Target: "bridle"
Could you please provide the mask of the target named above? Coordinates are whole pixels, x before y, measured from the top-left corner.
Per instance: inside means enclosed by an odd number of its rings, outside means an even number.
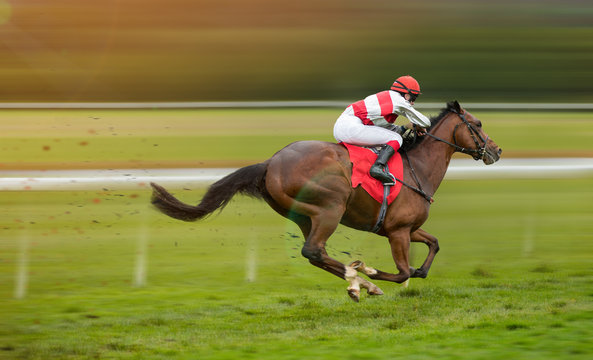
[[[476,161],[483,160],[486,153],[486,149],[487,143],[489,136],[484,139],[479,133],[469,122],[465,117],[465,113],[461,113],[456,111],[450,111],[453,113],[457,114],[462,121],[462,123],[457,124],[454,129],[453,134],[453,143],[450,142],[427,132],[426,135],[431,137],[439,141],[447,144],[455,148],[455,150],[465,154],[471,155]],[[473,149],[465,148],[457,145],[456,134],[458,127],[463,124],[466,125],[475,144],[477,148]],[[483,143],[480,146],[480,140]]]
[[[427,132],[426,135],[431,137],[438,141],[442,142],[451,146],[457,151],[470,155],[476,160],[481,160],[485,157],[487,143],[489,136],[484,139],[474,127],[469,122],[465,117],[465,113],[461,113],[456,111],[450,110],[450,112],[457,114],[462,121],[455,126],[453,133],[453,143],[438,137]],[[394,177],[394,179],[422,196],[429,204],[434,202],[433,196],[427,194],[422,188],[421,183],[414,169],[406,152],[404,150],[403,154],[407,161],[412,175],[418,187],[405,182],[401,179]],[[465,148],[458,145],[456,139],[456,134],[458,127],[463,124],[466,125],[477,148],[473,149]],[[382,224],[382,218],[380,214],[379,220],[373,229],[374,233],[379,229]],[[381,214],[385,211],[382,206]],[[480,146],[480,140],[484,144]]]

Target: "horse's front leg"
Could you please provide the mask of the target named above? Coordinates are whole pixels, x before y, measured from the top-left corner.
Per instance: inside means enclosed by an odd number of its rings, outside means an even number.
[[[362,261],[355,261],[349,266],[363,273],[372,279],[389,281],[399,283],[403,283],[410,278],[411,273],[411,269],[409,265],[409,255],[410,233],[409,231],[401,230],[400,231],[391,233],[388,236],[394,261],[399,272],[398,274],[387,273],[377,269],[367,266]]]
[[[420,242],[424,243],[428,246],[429,250],[427,257],[421,267],[417,269],[410,268],[410,277],[426,278],[429,270],[436,255],[439,250],[439,246],[437,238],[422,229],[418,229],[411,233],[411,242]]]

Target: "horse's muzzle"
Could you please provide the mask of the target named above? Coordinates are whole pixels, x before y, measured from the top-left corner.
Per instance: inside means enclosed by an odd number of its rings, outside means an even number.
[[[487,147],[486,151],[483,158],[483,162],[487,165],[491,165],[499,160],[502,153],[502,149],[497,146],[493,147]]]

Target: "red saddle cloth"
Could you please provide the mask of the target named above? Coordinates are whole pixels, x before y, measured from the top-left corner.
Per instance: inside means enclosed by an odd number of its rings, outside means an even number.
[[[382,183],[378,180],[370,176],[369,172],[370,168],[374,163],[378,155],[368,148],[343,143],[339,143],[346,147],[349,153],[350,158],[353,165],[352,180],[352,187],[355,188],[360,185],[376,200],[381,204],[383,201],[383,196],[384,188]],[[397,178],[403,179],[403,161],[400,153],[396,152],[391,158],[387,164],[390,172]],[[387,199],[388,204],[391,204],[396,198],[400,191],[402,186],[401,182],[396,181],[396,184],[390,188],[390,193]]]

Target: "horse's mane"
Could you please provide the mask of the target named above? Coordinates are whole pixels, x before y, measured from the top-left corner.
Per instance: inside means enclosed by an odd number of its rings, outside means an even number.
[[[445,116],[451,112],[459,112],[459,105],[457,101],[452,101],[447,103],[445,108],[441,109],[441,112],[436,116],[430,118],[431,126],[425,129],[429,133]],[[424,141],[427,136],[418,136],[416,141],[407,151],[414,149]]]

